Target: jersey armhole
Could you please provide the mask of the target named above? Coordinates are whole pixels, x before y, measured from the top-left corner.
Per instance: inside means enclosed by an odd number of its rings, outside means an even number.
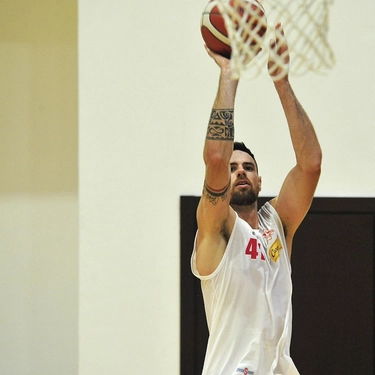
[[[205,280],[209,280],[213,278],[217,275],[221,268],[227,257],[228,251],[230,248],[233,241],[235,231],[237,230],[238,220],[238,215],[235,211],[236,217],[235,221],[231,235],[229,238],[227,245],[222,258],[219,264],[215,270],[210,274],[205,276],[200,275],[197,269],[196,264],[196,248],[197,232],[195,236],[194,243],[193,252],[191,258],[191,269],[193,274],[198,278],[203,281]]]

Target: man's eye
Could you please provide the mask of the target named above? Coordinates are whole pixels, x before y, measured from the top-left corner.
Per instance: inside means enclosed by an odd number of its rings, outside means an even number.
[[[235,167],[231,167],[230,169],[231,173],[235,172],[236,168]]]

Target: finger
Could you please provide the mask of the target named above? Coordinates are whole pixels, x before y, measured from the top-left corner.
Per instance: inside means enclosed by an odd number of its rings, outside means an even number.
[[[288,49],[287,41],[285,36],[284,31],[281,27],[281,26],[275,30],[276,43],[277,47],[277,54],[281,55],[285,53]]]
[[[204,44],[204,47],[207,53],[210,55],[212,54],[211,50],[208,48],[206,44]]]
[[[206,43],[204,46],[206,50],[206,51],[210,57],[214,59],[216,62],[216,57],[217,55],[207,47]]]

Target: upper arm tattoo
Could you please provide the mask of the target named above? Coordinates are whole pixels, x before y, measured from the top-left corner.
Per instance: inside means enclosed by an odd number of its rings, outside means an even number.
[[[214,190],[208,186],[205,181],[204,185],[203,192],[204,197],[208,199],[211,204],[216,205],[220,198],[223,202],[227,197],[230,184],[230,182],[224,189],[220,190]]]
[[[233,108],[229,109],[212,109],[207,131],[206,139],[211,140],[229,140],[234,141],[234,125],[233,116],[234,112]]]

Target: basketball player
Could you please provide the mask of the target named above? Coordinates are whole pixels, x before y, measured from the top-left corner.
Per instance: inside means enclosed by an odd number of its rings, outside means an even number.
[[[209,329],[209,338],[202,375],[292,375],[299,374],[290,356],[291,324],[292,319],[291,302],[292,287],[290,261],[293,237],[309,208],[320,176],[322,153],[313,126],[294,93],[287,75],[273,83],[281,102],[287,121],[297,163],[287,175],[277,197],[258,209],[257,198],[262,186],[255,157],[243,143],[234,143],[234,132],[233,111],[238,81],[231,78],[230,64],[229,60],[208,50],[208,54],[212,57],[220,68],[219,88],[213,106],[204,147],[204,160],[206,167],[204,187],[197,211],[198,229],[192,259],[192,272],[201,280],[207,321]],[[277,28],[282,34],[269,44],[279,56],[288,49],[282,28],[278,23]],[[280,72],[279,66],[271,75],[277,77]],[[278,63],[270,58],[268,62],[269,67]],[[289,65],[289,54],[284,60]]]

